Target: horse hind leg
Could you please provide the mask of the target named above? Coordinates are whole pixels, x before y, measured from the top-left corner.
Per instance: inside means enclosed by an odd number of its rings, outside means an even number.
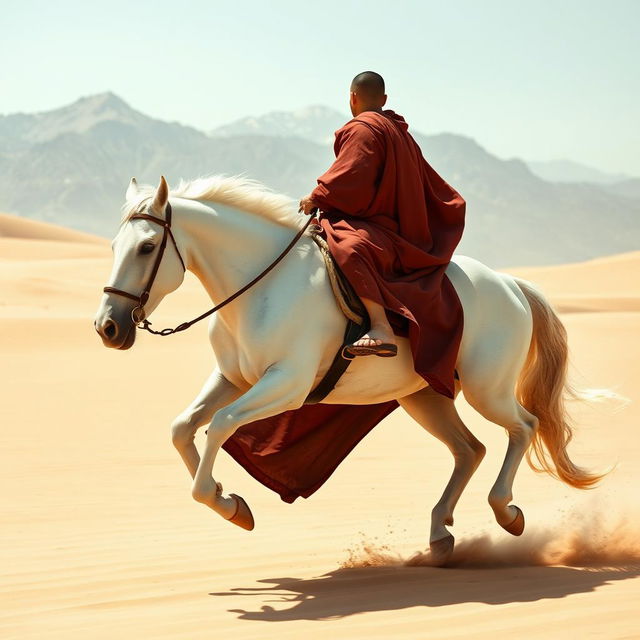
[[[505,428],[508,435],[508,445],[504,460],[497,478],[488,496],[489,503],[499,524],[513,535],[520,535],[524,528],[524,516],[519,508],[511,504],[514,479],[523,457],[530,445],[539,425],[538,419],[521,405],[516,397],[516,386],[529,353],[533,329],[532,316],[525,296],[516,284],[505,276],[505,281],[510,293],[503,287],[497,289],[485,300],[484,323],[478,331],[459,368],[464,396],[468,403],[486,419]]]
[[[444,443],[450,450],[454,458],[454,469],[450,479],[440,499],[434,507],[431,514],[430,546],[432,564],[439,566],[445,565],[453,550],[454,538],[445,527],[453,525],[453,511],[463,491],[485,454],[485,448],[466,427],[458,415],[453,400],[442,395],[427,387],[398,400],[399,404],[426,430]]]
[[[521,535],[524,529],[524,516],[521,509],[515,505],[511,504],[514,480],[523,457],[530,445],[538,426],[538,419],[518,403],[512,391],[489,394],[479,401],[472,396],[467,398],[469,404],[488,420],[505,428],[508,435],[508,445],[504,460],[497,478],[488,496],[488,500],[498,524],[511,534],[517,536]]]

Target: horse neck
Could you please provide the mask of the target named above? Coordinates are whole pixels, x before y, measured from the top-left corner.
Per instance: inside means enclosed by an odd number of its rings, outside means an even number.
[[[187,257],[187,268],[200,280],[214,304],[218,304],[241,288],[271,263],[292,238],[296,231],[260,215],[225,206],[192,201],[179,208],[178,214],[180,235]],[[237,306],[234,302],[219,311],[230,320]],[[251,294],[250,290],[239,299]]]

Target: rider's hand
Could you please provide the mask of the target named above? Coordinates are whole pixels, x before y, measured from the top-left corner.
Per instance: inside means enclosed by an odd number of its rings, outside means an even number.
[[[312,198],[311,196],[306,196],[300,200],[298,212],[302,212],[306,215],[310,215],[314,214],[317,210],[318,206]]]

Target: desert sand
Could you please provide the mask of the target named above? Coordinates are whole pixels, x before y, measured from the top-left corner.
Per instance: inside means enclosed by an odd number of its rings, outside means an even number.
[[[638,498],[640,447],[640,252],[571,265],[512,271],[539,284],[560,311],[570,337],[572,379],[578,386],[609,389],[628,398],[572,407],[577,431],[570,451],[577,462],[599,470],[614,468],[597,489],[582,493],[522,466],[515,485],[514,500],[524,511],[528,525],[522,538],[513,539],[494,522],[486,498],[507,446],[504,430],[483,420],[459,398],[459,411],[489,452],[458,505],[453,531],[458,545],[450,568],[430,568],[427,556],[414,556],[427,547],[429,513],[446,483],[453,462],[448,451],[398,408],[366,438],[313,497],[289,505],[251,478],[222,451],[218,457],[216,479],[248,500],[257,522],[254,532],[240,530],[190,498],[190,478],[170,441],[170,423],[197,392],[214,364],[204,325],[166,339],[142,334],[130,352],[107,351],[93,330],[92,319],[112,265],[107,241],[7,215],[0,217],[0,340],[2,359],[0,484],[2,491],[0,637],[8,639],[268,638],[640,638],[640,556]],[[209,304],[195,279],[191,278],[153,314],[156,326],[190,318]]]

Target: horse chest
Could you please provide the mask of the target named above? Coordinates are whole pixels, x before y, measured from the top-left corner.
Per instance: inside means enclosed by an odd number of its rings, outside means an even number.
[[[229,380],[240,387],[253,385],[263,376],[266,368],[282,357],[281,352],[286,341],[286,336],[283,332],[285,326],[267,299],[256,299],[254,304],[241,313],[237,314],[235,322],[228,323],[215,319],[210,323],[209,337],[221,373]]]

